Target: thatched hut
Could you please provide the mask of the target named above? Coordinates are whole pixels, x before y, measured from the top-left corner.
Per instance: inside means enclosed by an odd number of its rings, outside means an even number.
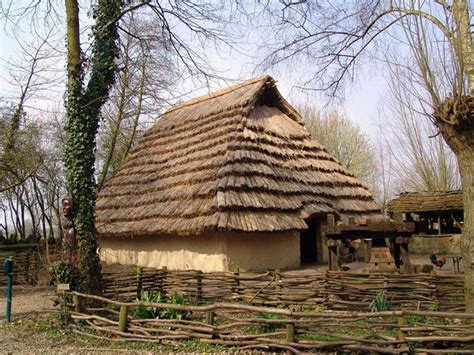
[[[100,255],[103,261],[175,269],[200,269],[206,271],[228,270],[236,266],[246,270],[293,267],[303,262],[324,261],[327,253],[320,230],[327,214],[335,214],[338,219],[378,216],[380,209],[365,186],[343,167],[319,144],[306,132],[300,115],[280,95],[272,78],[264,76],[173,106],[143,137],[138,145],[131,150],[117,174],[110,180],[99,194],[96,206],[97,226],[100,237]]]

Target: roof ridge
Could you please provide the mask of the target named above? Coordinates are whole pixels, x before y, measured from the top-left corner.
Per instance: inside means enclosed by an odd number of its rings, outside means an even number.
[[[187,107],[204,102],[204,101],[226,95],[227,94],[238,89],[254,84],[260,81],[264,82],[273,81],[274,83],[274,79],[270,75],[266,74],[261,76],[241,82],[231,86],[211,92],[207,94],[191,99],[179,104],[174,105],[165,112],[165,114]]]

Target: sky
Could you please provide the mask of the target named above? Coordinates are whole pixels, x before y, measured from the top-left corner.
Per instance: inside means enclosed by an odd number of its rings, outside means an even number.
[[[278,88],[286,99],[292,104],[304,103],[322,107],[325,102],[313,94],[307,94],[296,88],[299,83],[299,79],[304,78],[306,68],[296,67],[271,68],[263,72],[255,68],[261,58],[256,57],[257,50],[255,46],[243,44],[240,48],[240,53],[227,51],[217,52],[213,47],[205,51],[211,67],[215,68],[220,75],[232,80],[227,81],[212,82],[210,88],[204,88],[198,82],[190,81],[182,84],[188,98],[206,93],[208,89],[213,91],[224,87],[233,80],[245,80],[263,74],[270,74],[277,82]],[[376,75],[377,71],[366,68],[357,81],[347,86],[344,95],[346,100],[334,104],[334,108],[344,113],[366,132],[370,136],[375,137],[377,133],[376,124],[378,120],[378,108],[380,104],[380,99],[386,87],[385,80],[380,76]],[[18,88],[9,84],[11,77],[8,67],[7,62],[12,60],[16,61],[22,54],[22,50],[13,36],[12,26],[0,26],[0,97],[10,98],[18,93]],[[33,99],[28,103],[29,109],[37,108],[48,110],[55,109],[62,100],[63,88],[57,86],[48,91],[47,98]],[[20,36],[25,43],[33,40],[34,36],[27,23],[23,23],[19,28]],[[64,60],[56,62],[59,71],[64,71]],[[64,53],[65,49],[59,41],[56,45],[59,52]],[[81,11],[81,19],[85,18],[85,11]],[[249,38],[255,34],[249,33]],[[88,37],[83,35],[81,39]]]

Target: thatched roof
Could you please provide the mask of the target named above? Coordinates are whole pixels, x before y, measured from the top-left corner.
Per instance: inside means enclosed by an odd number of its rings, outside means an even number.
[[[263,76],[172,107],[143,137],[138,145],[131,150],[115,177],[110,180],[99,194],[96,206],[97,226],[101,236],[123,236],[169,234],[185,235],[201,233],[206,230],[241,231],[253,231],[264,232],[307,229],[304,218],[316,213],[334,213],[343,216],[370,217],[378,214],[379,208],[365,186],[344,168],[318,143],[307,132],[299,115],[280,95],[271,76]]]
[[[430,212],[461,210],[463,209],[463,198],[462,191],[458,190],[454,191],[450,191],[444,192],[440,191],[436,192],[407,192],[403,193],[388,203],[388,208],[390,212],[401,213]]]

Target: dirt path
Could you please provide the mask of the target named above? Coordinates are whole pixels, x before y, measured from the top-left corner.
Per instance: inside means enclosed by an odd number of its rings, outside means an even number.
[[[12,306],[12,319],[18,317],[22,318],[26,315],[30,315],[33,313],[46,313],[51,312],[54,308],[54,304],[55,296],[53,287],[23,287],[14,285],[13,289]],[[5,317],[6,307],[6,288],[0,288],[0,318],[2,321]]]

